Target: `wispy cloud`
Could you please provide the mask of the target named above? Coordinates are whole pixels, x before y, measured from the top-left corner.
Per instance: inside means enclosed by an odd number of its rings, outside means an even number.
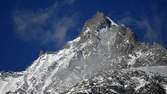
[[[155,18],[151,21],[148,21],[148,19],[145,19],[142,21],[140,26],[144,28],[143,29],[147,30],[145,32],[144,39],[145,39],[152,42],[154,41],[158,41],[161,42],[162,40],[161,39],[161,35],[162,29],[161,31],[162,27],[162,24],[161,26],[162,22],[160,18]]]
[[[30,11],[32,10],[27,11],[23,10],[25,11],[16,10],[14,13],[14,16],[15,30],[18,37],[23,40],[32,42],[33,41],[40,44],[41,45],[47,45],[49,44],[53,46],[61,46],[66,40],[67,36],[67,32],[69,32],[71,28],[74,28],[77,24],[77,19],[78,17],[76,13],[70,13],[67,9],[66,13],[61,14],[61,9],[67,6],[67,5],[69,6],[74,3],[75,3],[76,0],[65,0],[62,2],[57,2],[51,6],[46,9],[42,9],[38,11]]]
[[[138,33],[140,34],[141,31],[141,34],[145,34],[143,36],[143,40],[145,40],[151,42],[155,42],[153,41],[159,42],[163,41],[161,40],[162,24],[163,23],[162,19],[158,17],[153,15],[153,16],[154,17],[150,18],[146,16],[141,17],[143,18],[138,18],[138,19],[131,16],[125,16],[118,21],[118,22],[123,23],[127,25],[129,25],[133,27],[134,28],[135,28],[139,29]]]

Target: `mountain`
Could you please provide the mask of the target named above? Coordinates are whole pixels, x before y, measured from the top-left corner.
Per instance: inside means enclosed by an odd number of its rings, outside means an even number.
[[[63,49],[56,52],[45,53],[40,55],[38,59],[34,61],[32,65],[22,72],[0,72],[0,94],[167,94],[167,50],[160,45],[155,43],[151,45],[136,40],[135,35],[130,28],[117,24],[108,17],[101,12],[97,12],[97,14],[87,21],[84,26],[80,35],[75,39],[69,42],[65,45]]]

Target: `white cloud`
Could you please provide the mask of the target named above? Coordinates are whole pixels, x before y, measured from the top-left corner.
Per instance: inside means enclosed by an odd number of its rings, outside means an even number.
[[[146,19],[142,21],[141,26],[142,27],[146,30],[144,37],[146,40],[154,42],[152,41],[161,41],[161,36],[160,38],[161,35],[161,31],[162,33],[161,29],[162,27],[160,23],[156,22],[157,20],[161,21],[159,20],[161,19],[153,19],[153,23],[151,23]]]
[[[71,28],[74,28],[77,24],[77,17],[78,17],[75,13],[71,13],[67,11],[67,13],[62,13],[64,14],[60,16],[59,14],[61,13],[61,8],[65,7],[68,4],[70,4],[75,3],[73,2],[77,0],[69,0],[69,2],[67,3],[68,0],[66,0],[62,3],[56,2],[54,5],[49,7],[49,8],[37,11],[24,11],[16,10],[14,14],[14,20],[16,32],[17,36],[21,39],[25,41],[30,41],[30,42],[34,41],[42,45],[46,45],[51,44],[52,46],[56,45],[57,46],[63,45],[65,41],[67,36],[67,32],[69,32]]]
[[[146,40],[152,42],[156,41],[160,42],[162,41],[161,39],[161,35],[162,29],[161,31],[162,27],[162,19],[158,18],[160,17],[153,16],[153,18],[151,20],[146,16],[140,19],[137,19],[133,17],[129,16],[126,16],[119,20],[120,23],[124,23],[128,25],[131,25],[135,28],[137,28],[141,30],[142,31],[138,31],[144,34],[143,36],[144,40]]]

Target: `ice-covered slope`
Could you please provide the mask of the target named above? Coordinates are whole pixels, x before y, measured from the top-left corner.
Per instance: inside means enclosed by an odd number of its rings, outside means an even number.
[[[16,73],[17,72],[13,73],[15,72],[12,73],[8,72],[4,73],[6,72],[1,72],[0,75],[0,94],[4,94],[10,90],[17,90],[15,89],[19,88],[19,84],[20,86],[23,81],[23,75],[22,77],[23,73],[24,72]]]
[[[119,78],[109,71],[116,71],[116,72],[120,71],[121,74],[119,74],[120,78],[123,75],[129,77],[133,74],[132,68],[136,69],[136,68],[155,66],[166,66],[167,60],[167,53],[166,49],[157,44],[150,45],[136,41],[133,32],[128,28],[117,24],[108,17],[107,17],[102,13],[98,12],[98,13],[86,22],[80,35],[75,39],[67,43],[62,50],[55,52],[42,54],[38,59],[34,61],[32,65],[19,75],[16,73],[2,73],[6,75],[1,75],[0,82],[1,86],[0,87],[0,94],[7,94],[5,93],[14,94],[67,94],[65,93],[72,94],[85,94],[86,88],[79,88],[86,85],[85,84],[77,85],[83,81],[90,82],[85,79],[93,80],[97,79],[95,83],[99,84],[99,80],[101,81],[100,83],[108,86],[109,85],[105,83],[107,75],[105,74],[112,75],[108,77],[112,83],[121,84],[116,82],[121,80],[112,80],[118,78]],[[135,92],[139,92],[141,88],[142,88],[151,83],[148,79],[146,79],[149,74],[145,72],[145,74],[142,74],[141,77],[133,75],[131,79],[125,79],[129,82],[138,83],[134,89]],[[110,94],[124,94],[110,88],[110,89],[114,91],[106,91]],[[148,78],[152,80],[159,81],[152,77]],[[164,79],[162,81],[165,88],[166,84]],[[78,89],[84,92],[83,93],[79,93]],[[98,75],[104,75],[100,78],[98,78]],[[97,93],[89,91],[89,93],[97,94]],[[106,92],[98,93],[99,94],[103,94]],[[125,73],[121,71],[126,70]],[[90,90],[91,84],[88,89]],[[132,74],[128,74],[129,71]],[[164,88],[162,88],[162,93],[163,91]],[[141,78],[145,76],[146,78]],[[141,94],[146,94],[145,92]],[[154,94],[153,92],[149,94]]]

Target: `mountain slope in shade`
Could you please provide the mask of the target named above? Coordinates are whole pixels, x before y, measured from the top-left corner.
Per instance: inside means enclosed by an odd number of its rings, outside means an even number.
[[[0,94],[166,94],[167,86],[167,80],[166,75],[163,75],[161,67],[165,68],[167,64],[167,50],[161,46],[157,44],[150,45],[137,41],[133,32],[127,27],[117,24],[108,17],[103,14],[104,13],[97,12],[97,14],[87,21],[84,26],[82,32],[79,37],[67,43],[62,50],[55,52],[42,54],[38,59],[34,61],[32,65],[23,72],[18,73],[14,72],[8,73],[2,72],[0,75]]]

